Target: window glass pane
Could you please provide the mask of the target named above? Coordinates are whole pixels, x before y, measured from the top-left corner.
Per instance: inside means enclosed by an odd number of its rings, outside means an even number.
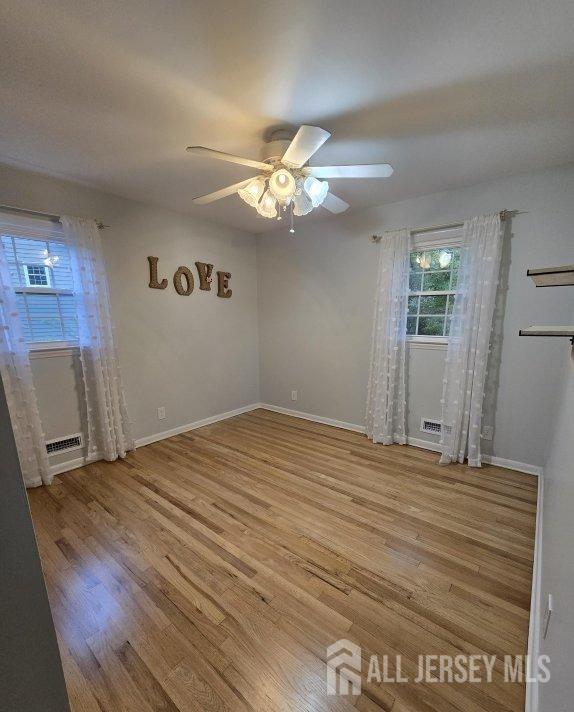
[[[49,276],[47,271],[47,267],[43,265],[29,264],[24,266],[27,279],[27,283],[31,286],[50,286]]]
[[[450,270],[452,267],[454,250],[450,248],[442,248],[434,251],[433,259],[431,265],[432,269],[441,270]]]
[[[450,332],[450,328],[452,319],[452,317],[448,317],[446,320],[446,326],[445,335],[447,335],[448,336]]]
[[[419,262],[420,259],[422,255],[422,251],[414,251],[410,253],[410,258],[411,268],[412,270],[416,270],[420,269]]]
[[[48,242],[48,255],[54,263],[51,269],[51,273],[53,280],[53,286],[58,289],[73,290],[73,279],[70,256],[68,248],[66,244],[57,242]]]
[[[438,296],[420,296],[420,314],[432,314],[437,315],[444,314],[446,310],[447,299],[447,295],[442,295]]]
[[[424,335],[443,336],[445,317],[424,317],[419,317],[418,330],[418,335]]]
[[[421,291],[422,285],[422,272],[410,272],[409,285],[410,291]]]
[[[52,294],[34,293],[36,294],[26,293],[25,297],[29,322],[32,335],[34,341],[59,341],[64,339],[62,324],[58,307],[58,295]]]
[[[73,292],[73,280],[69,250],[65,243],[1,234],[2,243],[7,259],[12,283],[19,291],[16,296],[22,329],[26,340],[32,342],[43,342],[69,340],[77,340],[77,321],[76,300],[73,293],[65,294],[61,290]],[[46,292],[33,292],[31,288],[43,287]]]
[[[435,249],[437,250],[433,250],[426,252],[430,260],[430,270],[439,270],[443,269],[440,263],[440,256],[443,250]]]
[[[454,270],[452,271],[451,282],[451,289],[456,289],[458,282],[458,270]]]
[[[20,317],[20,321],[24,337],[28,341],[32,341],[32,335],[29,322],[27,315],[27,311],[26,307],[25,298],[23,294],[17,294],[16,298],[18,313]]]
[[[60,312],[62,316],[64,339],[72,341],[77,340],[78,334],[76,304],[76,299],[74,295],[59,295]]]
[[[450,273],[446,271],[440,272],[425,272],[423,276],[423,291],[448,291],[450,286]]]
[[[414,251],[410,255],[410,264],[409,287],[411,292],[422,292],[427,294],[409,296],[407,331],[408,335],[433,336],[447,336],[453,309],[460,262],[460,247],[436,247],[438,248]],[[450,292],[450,294],[433,295],[432,292]]]
[[[416,315],[418,311],[418,307],[419,297],[417,296],[412,296],[408,298],[408,314],[414,314]]]

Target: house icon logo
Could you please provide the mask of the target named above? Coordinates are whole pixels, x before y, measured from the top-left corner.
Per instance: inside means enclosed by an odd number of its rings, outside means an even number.
[[[327,695],[361,695],[361,648],[347,639],[341,639],[327,648]]]

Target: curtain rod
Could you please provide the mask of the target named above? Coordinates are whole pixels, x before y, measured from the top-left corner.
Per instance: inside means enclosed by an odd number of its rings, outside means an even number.
[[[455,223],[433,226],[418,228],[409,231],[411,235],[440,230],[459,228],[463,227],[464,221]],[[501,210],[499,214],[501,221],[505,221],[509,217],[510,213],[515,213],[516,211]],[[380,235],[372,235],[370,239],[372,242],[377,243],[381,240],[382,236]]]
[[[27,209],[16,206],[1,204],[0,206],[0,210],[4,210],[9,211],[22,213],[30,215],[39,216],[44,217],[56,222],[60,222],[61,216],[57,214],[53,214],[44,212]],[[110,226],[105,225],[100,221],[96,221],[98,229],[103,229]]]

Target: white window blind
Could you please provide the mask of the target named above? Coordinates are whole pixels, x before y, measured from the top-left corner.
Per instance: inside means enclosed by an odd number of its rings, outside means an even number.
[[[73,342],[77,340],[76,302],[73,290],[73,278],[69,251],[65,242],[57,239],[59,229],[52,225],[44,227],[37,222],[0,222],[0,235],[10,271],[11,280],[16,292],[18,309],[25,338],[30,343]]]

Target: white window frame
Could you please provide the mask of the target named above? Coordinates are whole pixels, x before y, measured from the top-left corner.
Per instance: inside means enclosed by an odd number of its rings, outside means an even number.
[[[448,228],[429,231],[411,233],[411,239],[410,252],[444,248],[460,248],[462,244],[462,227],[456,228]],[[415,347],[427,348],[431,347],[438,348],[446,348],[449,340],[449,336],[411,335],[406,335],[407,344],[411,347]],[[432,295],[440,296],[446,294],[452,294],[452,290],[442,291],[432,292]],[[411,296],[410,289],[408,296]]]

